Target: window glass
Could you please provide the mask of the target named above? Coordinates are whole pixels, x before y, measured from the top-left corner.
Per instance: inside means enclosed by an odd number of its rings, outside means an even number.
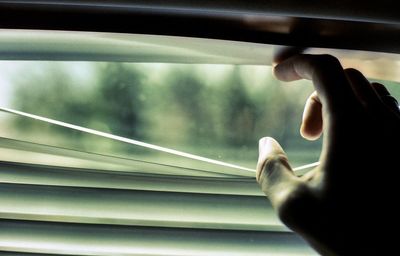
[[[0,66],[0,105],[21,111],[34,114],[116,135],[186,152],[254,169],[258,154],[258,139],[264,136],[271,136],[277,139],[287,151],[293,167],[317,161],[322,141],[308,142],[301,138],[299,131],[304,102],[313,89],[309,81],[301,81],[289,84],[279,82],[273,77],[269,66],[189,64],[145,63],[34,61],[1,61]],[[1,122],[0,136],[9,138],[84,151],[93,152],[191,168],[204,168],[201,162],[174,156],[69,129],[6,113],[0,113]],[[389,87],[398,97],[400,86],[390,83]]]

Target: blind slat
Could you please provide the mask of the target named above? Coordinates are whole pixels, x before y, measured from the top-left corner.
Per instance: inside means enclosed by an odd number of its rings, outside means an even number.
[[[21,162],[12,162],[0,161],[0,255],[41,255],[45,254],[60,255],[177,255],[209,255],[314,255],[313,251],[298,237],[281,224],[268,201],[259,189],[254,178],[215,173],[211,173],[169,166],[165,168],[161,165],[146,165],[146,171],[141,171],[138,164],[132,172],[127,161],[125,165],[128,169],[90,169],[35,164],[24,160],[21,156]],[[13,140],[7,149],[25,153],[30,152],[52,156],[69,154],[72,161],[78,162],[83,159],[93,157],[92,153],[80,152],[57,148],[54,152],[49,152],[54,148],[43,145],[38,145]],[[98,155],[94,157],[101,162],[102,156]]]
[[[39,165],[5,162],[0,162],[0,181],[6,183],[45,185],[71,186],[99,188],[129,189],[153,191],[180,192],[218,194],[247,195],[264,196],[255,180],[248,178],[229,178],[207,177],[196,177],[150,174],[144,174],[128,172],[103,171],[88,169],[74,168]]]
[[[220,229],[255,230],[286,230],[275,216],[270,204],[264,197],[189,193],[158,192],[150,191],[112,189],[100,189],[73,187],[26,185],[2,183],[0,187],[0,218],[10,218],[32,220],[55,221],[127,225],[162,226],[167,227],[184,227]]]
[[[266,232],[187,229],[173,228],[130,227],[118,226],[53,223],[0,220],[0,250],[9,251],[80,255],[150,255],[205,256],[228,255],[232,256],[243,255],[249,256],[262,255],[270,255],[274,256],[283,255],[315,255],[309,247],[305,246],[303,241],[293,233],[281,232]]]
[[[166,164],[152,162],[133,159],[129,158],[102,154],[91,152],[86,152],[74,149],[70,149],[36,143],[8,138],[0,137],[0,141],[1,159],[16,162],[28,162],[34,164],[46,164],[54,162],[61,164],[64,163],[76,166],[83,162],[84,166],[92,165],[97,169],[103,169],[102,165],[110,165],[113,171],[127,171],[141,173],[154,173],[166,175],[204,176],[213,177],[239,177],[233,174],[232,170],[226,167],[218,167],[212,166],[213,172],[206,168],[212,164],[200,163],[205,169],[197,169],[185,168],[184,164],[181,166],[174,166]],[[176,157],[176,163],[187,163],[187,159]],[[156,153],[152,158],[158,158]],[[55,158],[53,162],[51,158]],[[9,152],[6,150],[13,150]]]

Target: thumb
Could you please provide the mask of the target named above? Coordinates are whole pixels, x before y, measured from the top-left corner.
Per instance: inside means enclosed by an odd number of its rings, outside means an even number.
[[[287,188],[290,188],[292,185],[298,178],[294,175],[292,170],[289,164],[288,159],[286,154],[282,148],[276,140],[270,137],[265,137],[259,140],[259,157],[257,165],[256,179],[264,193],[273,201],[275,196]]]

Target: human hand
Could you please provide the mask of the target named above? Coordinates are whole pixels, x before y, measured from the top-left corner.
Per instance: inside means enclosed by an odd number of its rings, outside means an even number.
[[[310,96],[306,103],[300,132],[305,139],[313,140],[323,134],[323,146],[320,158],[320,165],[302,177],[294,175],[286,155],[278,143],[273,138],[264,138],[260,140],[260,153],[257,168],[257,180],[265,194],[269,198],[283,223],[306,239],[319,253],[326,255],[370,255],[374,253],[380,254],[382,249],[388,249],[389,243],[379,243],[379,236],[386,235],[399,220],[394,204],[397,200],[397,172],[399,168],[398,149],[400,141],[400,113],[397,106],[384,86],[377,83],[371,83],[356,69],[343,69],[338,60],[330,55],[311,55],[299,54],[280,61],[274,70],[276,77],[283,81],[291,81],[301,79],[308,79],[312,81],[316,91]]]

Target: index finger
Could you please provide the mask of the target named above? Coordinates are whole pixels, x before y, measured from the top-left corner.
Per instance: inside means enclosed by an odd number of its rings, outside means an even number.
[[[274,49],[273,58],[273,63],[274,65],[278,64],[294,55],[300,54],[307,48],[302,47],[290,46],[283,46],[279,47],[275,47]]]
[[[334,57],[330,55],[320,55],[298,54],[280,62],[274,69],[274,74],[279,80],[286,81],[292,81],[302,79],[307,79],[312,81],[322,103],[322,105],[328,109],[328,111],[335,113],[348,110],[356,102],[356,98],[351,88],[351,86],[339,61]]]

